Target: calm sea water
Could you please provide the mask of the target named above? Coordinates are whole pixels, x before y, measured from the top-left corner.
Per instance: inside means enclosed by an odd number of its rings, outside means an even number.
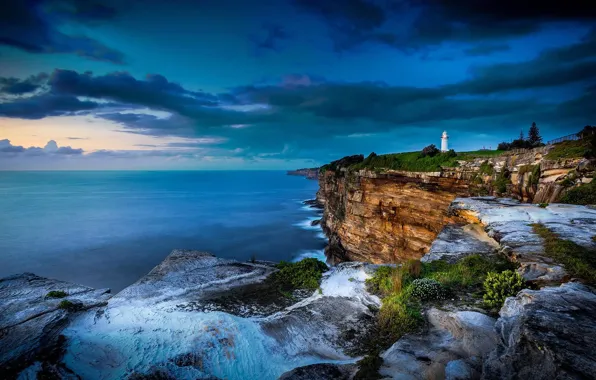
[[[301,201],[315,197],[317,182],[275,171],[248,171],[124,172],[114,171],[90,172],[0,172],[0,277],[25,271],[95,287],[111,287],[115,292],[132,283],[160,262],[174,248],[196,249],[211,252],[221,257],[248,260],[253,254],[258,259],[277,261],[290,260],[320,252],[326,244],[319,231],[309,226],[309,221],[317,217],[316,210],[305,208]]]

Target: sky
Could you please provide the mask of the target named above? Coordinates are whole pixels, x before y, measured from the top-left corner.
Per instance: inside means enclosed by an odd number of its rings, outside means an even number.
[[[442,130],[448,130],[450,147],[458,151],[495,148],[500,141],[510,141],[536,121],[545,141],[579,131],[583,126],[596,124],[596,2],[582,1],[523,0],[180,0],[106,1],[84,0],[7,0],[0,11],[0,170],[88,170],[286,169],[317,166],[346,155],[416,151],[431,143],[439,146]]]

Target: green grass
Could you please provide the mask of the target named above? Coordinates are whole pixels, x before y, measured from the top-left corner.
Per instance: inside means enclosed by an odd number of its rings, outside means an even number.
[[[568,273],[573,276],[582,279],[591,284],[596,284],[596,250],[583,247],[571,241],[562,239],[555,233],[542,224],[533,224],[532,226],[535,233],[544,239],[545,245],[545,254],[553,259],[558,263],[563,264]]]
[[[368,170],[383,169],[400,170],[418,172],[431,172],[440,171],[442,167],[454,167],[458,166],[457,157],[447,152],[438,154],[432,157],[428,156],[422,157],[419,152],[410,152],[408,153],[400,153],[380,155],[371,155],[359,163],[353,164],[348,167],[351,170],[370,169]]]
[[[280,270],[268,276],[269,281],[279,288],[283,295],[296,289],[304,289],[315,290],[319,287],[323,272],[327,272],[328,268],[326,264],[314,258],[309,258],[293,263],[281,262],[275,266]]]
[[[578,140],[574,141],[566,141],[556,144],[552,150],[544,157],[547,159],[552,160],[568,158],[582,158],[589,150],[587,142],[584,140]]]
[[[63,298],[68,296],[68,293],[67,293],[63,291],[51,291],[47,293],[46,297],[49,298]]]
[[[583,184],[577,187],[571,189],[564,194],[560,201],[562,203],[581,205],[589,205],[596,204],[596,181],[593,181],[587,184]]]
[[[474,151],[462,152],[458,153],[458,157],[463,160],[471,160],[477,158],[484,158],[482,157],[490,158],[499,156],[505,152],[506,151],[498,150],[476,150],[478,151]]]
[[[392,267],[386,266],[380,267],[372,277],[366,280],[367,287],[370,292],[380,295],[383,299],[377,322],[378,335],[376,343],[378,349],[383,349],[392,344],[406,333],[413,331],[419,327],[423,320],[420,312],[421,306],[420,300],[412,294],[414,280],[418,278],[424,278],[436,280],[444,287],[447,293],[457,293],[463,291],[470,293],[481,291],[487,273],[513,269],[513,264],[503,258],[489,258],[476,255],[465,258],[454,264],[450,264],[444,261],[435,261],[427,263],[411,260],[399,267]]]

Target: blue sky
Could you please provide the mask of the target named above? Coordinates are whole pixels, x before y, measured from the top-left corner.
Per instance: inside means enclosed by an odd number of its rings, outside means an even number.
[[[555,1],[533,1],[347,0],[177,1],[9,0],[0,20],[0,169],[281,169],[322,164],[345,155],[418,150],[431,143],[438,144],[442,130],[449,130],[451,147],[460,151],[496,146],[499,142],[512,139],[536,121],[545,140],[579,131],[584,125],[596,123],[596,7],[584,1],[568,1],[561,10]]]

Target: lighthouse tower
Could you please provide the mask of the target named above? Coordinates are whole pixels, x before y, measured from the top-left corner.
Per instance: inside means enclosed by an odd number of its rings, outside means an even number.
[[[441,143],[441,152],[446,152],[449,150],[448,147],[448,135],[446,131],[445,130],[442,134]]]
[[[449,149],[449,143],[448,145],[449,136],[447,136],[447,131],[443,131],[443,135],[441,137],[441,152],[447,152]]]

